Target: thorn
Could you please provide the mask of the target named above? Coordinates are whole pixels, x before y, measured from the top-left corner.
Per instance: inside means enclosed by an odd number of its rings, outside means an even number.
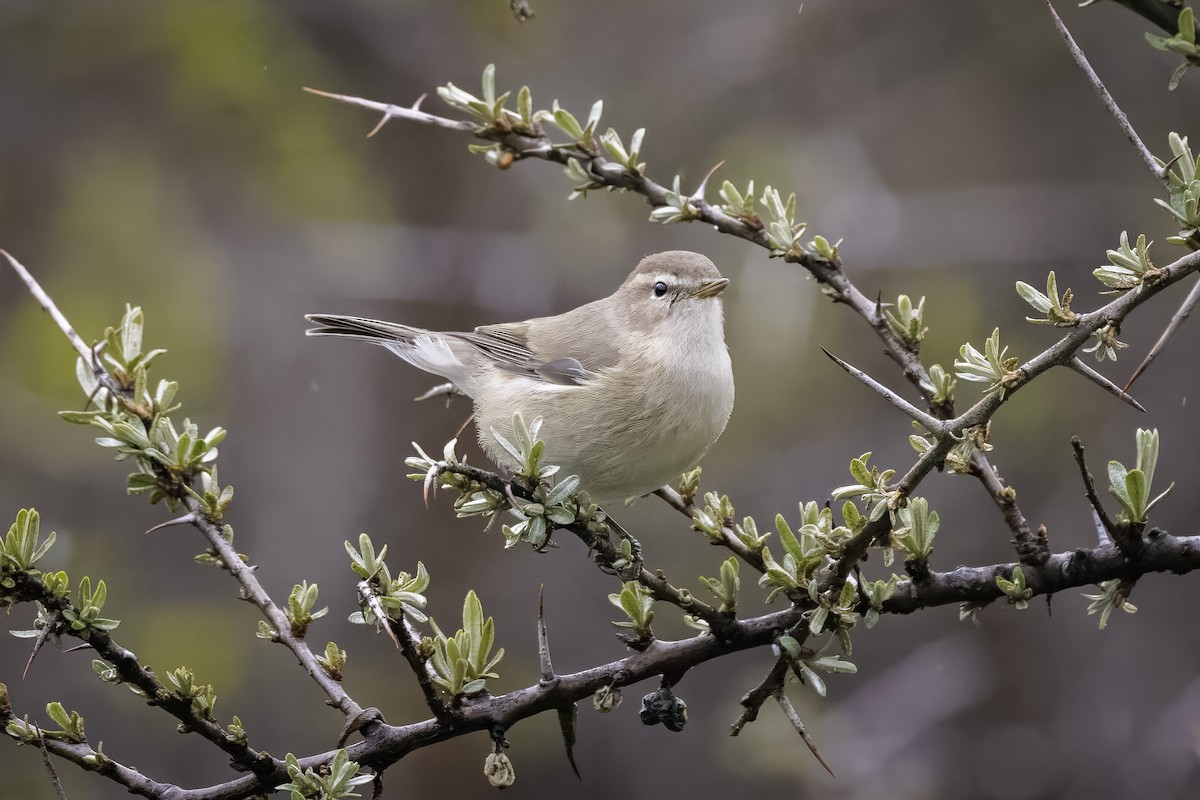
[[[942,421],[917,408],[890,389],[876,381],[864,372],[842,360],[823,347],[821,347],[822,352],[849,374],[854,377],[925,428],[937,437],[943,435],[945,426]]]
[[[804,724],[780,686],[771,693],[797,732],[821,765],[831,776],[836,779],[836,775],[820,754],[808,733]]]
[[[195,522],[197,518],[196,513],[192,512],[178,518],[166,521],[158,524],[145,531],[144,536],[162,529],[176,525],[189,524]]]
[[[421,111],[420,107],[423,102],[427,97],[429,93],[422,93],[411,106],[411,110],[416,111]]]
[[[1188,317],[1200,298],[1200,281],[1197,281],[1182,304],[1172,317],[1164,331],[1144,359],[1124,386],[1124,390],[1127,391],[1165,347],[1168,342],[1178,328]]]
[[[1125,391],[1118,387],[1110,380],[1089,366],[1078,357],[1073,357],[1067,365],[1075,371],[1087,378],[1100,387],[1134,408],[1144,413],[1146,409],[1135,399]]]
[[[572,703],[557,709],[560,728],[564,743],[568,760],[577,778],[582,781],[582,777],[575,761],[573,753],[573,747],[576,742],[576,735],[575,731],[578,708],[576,704]]]
[[[393,118],[394,114],[390,107],[383,115],[380,120],[372,130],[368,133],[366,138],[371,138],[375,136],[389,120]]]
[[[61,612],[56,611],[49,621],[47,625],[39,632],[34,644],[33,648],[22,673],[22,681],[26,678],[28,672],[36,656],[45,644],[57,625],[58,622],[61,618]]]
[[[542,677],[542,684],[547,685],[555,683],[557,679],[552,665],[548,641],[548,635],[544,615],[544,583],[539,590],[539,606],[537,631],[538,635],[538,648]]]
[[[694,193],[689,199],[699,202],[704,202],[707,183],[712,176],[724,165],[725,161],[723,160],[710,169],[710,170],[702,180]]]

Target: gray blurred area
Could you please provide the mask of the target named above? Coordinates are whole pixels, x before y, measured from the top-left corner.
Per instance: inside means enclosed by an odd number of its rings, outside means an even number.
[[[404,479],[411,441],[439,450],[469,415],[465,403],[410,402],[434,382],[376,347],[304,338],[304,312],[351,313],[446,329],[559,312],[610,292],[643,254],[676,247],[704,251],[732,281],[725,312],[739,395],[729,430],[705,460],[704,486],[724,491],[762,526],[848,481],[848,460],[870,450],[876,464],[904,469],[913,461],[907,421],[822,356],[822,345],[902,391],[909,391],[862,321],[827,302],[799,269],[698,225],[652,226],[641,199],[600,192],[567,203],[571,185],[556,166],[530,161],[499,172],[467,152],[468,137],[394,120],[371,139],[372,114],[301,93],[303,85],[408,105],[448,80],[472,91],[490,61],[503,89],[530,85],[537,108],[557,100],[583,118],[597,97],[622,137],[647,127],[642,157],[660,182],[679,174],[689,190],[720,160],[719,179],[797,191],[800,218],[841,246],[847,271],[867,295],[927,297],[926,361],[949,365],[964,340],[980,345],[996,324],[1015,355],[1028,356],[1054,341],[1054,331],[1028,325],[1013,282],[1041,283],[1052,268],[1083,311],[1101,302],[1090,274],[1125,229],[1149,234],[1159,264],[1180,255],[1162,242],[1175,228],[1150,200],[1161,191],[1071,62],[1041,3],[748,2],[533,2],[536,18],[518,26],[504,2],[41,2],[8,0],[0,6],[0,243],[32,269],[86,338],[96,338],[131,302],[146,309],[148,343],[169,349],[156,374],[181,380],[182,416],[228,429],[219,476],[238,490],[229,518],[266,587],[282,602],[294,582],[315,580],[332,612],[309,632],[316,649],[332,638],[349,651],[347,690],[397,724],[426,716],[413,678],[387,640],[345,622],[356,602],[342,542],[368,531],[396,569],[428,566],[432,614],[452,630],[467,588],[476,588],[506,650],[498,692],[537,682],[536,605],[543,584],[555,666],[566,672],[623,657],[606,595],[617,587],[569,536],[547,553],[503,549],[501,534],[453,517],[444,494],[424,508],[419,485]],[[1186,798],[1200,793],[1200,578],[1153,575],[1136,587],[1137,616],[1116,615],[1102,632],[1077,591],[1017,610],[989,607],[975,628],[949,606],[855,631],[856,675],[831,678],[828,700],[793,686],[794,702],[838,780],[826,775],[773,705],[735,740],[727,736],[741,697],[771,666],[767,651],[745,653],[697,668],[678,686],[691,718],[679,735],[638,723],[638,699],[656,684],[629,687],[623,707],[606,717],[581,706],[575,780],[550,715],[510,730],[516,798],[787,796],[801,798]],[[218,689],[217,717],[241,716],[254,745],[279,756],[331,748],[343,723],[283,648],[254,638],[257,616],[224,573],[191,562],[203,543],[183,527],[143,536],[167,511],[124,495],[124,468],[54,412],[83,406],[65,341],[7,268],[0,275],[0,520],[35,505],[60,539],[47,565],[107,580],[117,638],[160,673],[185,663]],[[1140,382],[1143,416],[1072,374],[1051,374],[1014,397],[995,419],[993,460],[1057,552],[1096,540],[1068,441],[1079,434],[1098,473],[1109,458],[1132,462],[1136,426],[1158,427],[1164,436],[1158,481],[1179,484],[1154,521],[1175,533],[1196,532],[1197,388],[1195,321]],[[85,714],[90,741],[153,778],[195,788],[232,778],[221,754],[127,692],[95,681],[88,654],[46,649],[22,682],[28,641],[3,637],[0,670],[18,712],[40,719],[53,698]],[[1174,60],[1143,43],[1147,23],[1111,2],[1080,10],[1064,2],[1066,20],[1151,149],[1164,154],[1170,129],[1200,137],[1200,74],[1167,91]],[[943,518],[933,568],[1013,560],[1009,531],[975,481],[934,474],[920,488]],[[386,773],[386,798],[494,797],[482,774],[486,734],[414,752]],[[618,515],[670,579],[693,587],[725,557],[653,497]],[[1129,319],[1122,362],[1101,368],[1122,383],[1187,291],[1180,286]],[[0,742],[3,800],[53,798],[38,752]],[[60,763],[70,800],[126,797],[114,783]],[[675,612],[661,607],[655,628],[667,639],[688,635]],[[742,613],[756,613],[763,598],[745,570]],[[11,629],[27,627],[33,611],[22,606],[4,620]],[[888,575],[874,555],[866,573]]]

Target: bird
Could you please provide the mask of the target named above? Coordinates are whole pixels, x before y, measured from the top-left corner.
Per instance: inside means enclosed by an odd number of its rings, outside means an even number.
[[[732,412],[735,394],[732,365],[725,339],[721,295],[729,283],[708,257],[691,251],[667,251],[644,257],[613,294],[558,315],[507,323],[482,325],[469,332],[432,331],[393,322],[333,314],[306,314],[313,326],[305,334],[362,340],[380,345],[416,367],[449,380],[458,391],[472,399],[480,447],[497,464],[508,469],[518,466],[496,435],[513,442],[514,416],[518,411],[526,421],[543,418],[539,436],[544,445],[542,463],[560,466],[559,476],[575,475],[594,503],[606,508],[653,492],[695,466],[723,432]]]

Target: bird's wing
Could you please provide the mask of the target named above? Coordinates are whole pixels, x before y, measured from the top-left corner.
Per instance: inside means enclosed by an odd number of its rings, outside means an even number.
[[[612,343],[603,337],[589,336],[590,330],[583,324],[556,324],[561,321],[572,323],[584,320],[566,320],[567,314],[553,319],[554,336],[544,335],[546,328],[542,320],[533,320],[535,325],[525,322],[479,326],[473,333],[458,335],[482,352],[500,368],[552,383],[567,385],[582,385],[597,371],[613,365],[618,354]],[[531,333],[538,330],[544,331],[542,336]]]

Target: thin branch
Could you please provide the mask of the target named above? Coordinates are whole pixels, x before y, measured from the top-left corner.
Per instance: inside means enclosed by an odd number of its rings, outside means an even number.
[[[1043,543],[1039,543],[1032,533],[1026,519],[1017,504],[1015,491],[1005,486],[992,466],[981,452],[976,451],[971,458],[971,472],[981,483],[998,507],[1014,537],[1013,541],[1020,563],[1043,563],[1050,555]]]
[[[381,103],[341,94],[327,92],[307,87],[302,87],[303,91],[326,98],[374,110],[383,114],[383,118],[379,124],[369,135],[374,135],[387,120],[394,118],[401,118],[424,124],[465,132],[473,132],[477,126],[473,123],[462,120],[455,120],[437,116],[419,110],[420,99],[411,107],[406,108],[391,104]]]
[[[765,566],[760,552],[756,551],[745,545],[730,526],[724,525],[721,529],[721,539],[711,541],[728,549],[760,573],[765,572]],[[690,519],[695,519],[696,505],[690,501],[685,501],[681,494],[673,488],[668,486],[663,486],[653,493],[682,514]]]
[[[1167,180],[1167,171],[1144,144],[1128,119],[1093,69],[1053,6],[1051,0],[1045,0],[1049,12],[1072,57],[1086,77],[1128,140],[1157,179],[1164,182]]]
[[[830,776],[836,778],[836,775],[817,750],[815,743],[810,736],[802,720],[788,699],[783,688],[779,687],[772,694],[784,713],[813,755]]]
[[[541,668],[542,683],[553,683],[556,678],[551,659],[544,613],[544,583],[539,590],[539,603],[537,628],[538,651]]]
[[[1188,317],[1200,299],[1200,280],[1198,280],[1189,292],[1183,303],[1171,318],[1167,327],[1141,363],[1128,380],[1124,388],[1126,392],[1148,367],[1164,348],[1175,332]]]
[[[279,765],[271,756],[237,741],[218,723],[201,715],[189,697],[182,696],[160,681],[153,671],[147,670],[134,653],[117,643],[107,631],[92,627],[76,630],[67,625],[52,633],[61,633],[75,637],[86,643],[99,657],[112,666],[120,680],[139,690],[152,705],[158,706],[181,722],[184,729],[197,734],[229,755],[234,766],[260,775],[273,772]],[[14,576],[16,596],[38,602],[57,617],[65,617],[64,611],[70,610],[77,619],[80,611],[69,598],[55,595],[38,576],[19,573]]]
[[[1075,459],[1080,470],[1086,496],[1096,517],[1100,522],[1110,541],[1117,539],[1116,526],[1108,516],[1096,492],[1092,476],[1087,467],[1084,454],[1085,449],[1078,436],[1072,436],[1071,443]]]
[[[55,791],[58,800],[68,800],[56,770],[51,762],[45,742],[45,737],[39,730],[38,741],[39,747],[43,759],[43,763]]]
[[[421,654],[416,645],[420,635],[411,627],[407,617],[402,614],[398,621],[389,617],[383,617],[385,624],[399,644],[400,650],[417,680],[426,704],[437,719],[444,721],[452,719],[454,715],[439,696],[431,680],[427,661]]]
[[[1097,371],[1077,356],[1067,362],[1067,366],[1137,410],[1145,413],[1146,409],[1135,399],[1123,389],[1119,387],[1109,379]]]
[[[821,351],[849,374],[857,379],[936,436],[944,435],[944,422],[917,408],[890,389],[876,381],[867,374],[836,356],[822,346]]]
[[[624,580],[635,580],[650,591],[656,599],[669,603],[707,623],[716,637],[723,637],[731,616],[698,599],[692,592],[673,586],[661,571],[650,572],[639,562],[620,570],[613,565],[624,558],[610,538],[628,536],[611,517],[606,520],[609,536],[593,534],[587,523],[577,522],[561,527],[575,535],[591,550],[595,550],[598,564],[617,573]],[[523,499],[532,499],[532,495],[527,488],[507,480],[492,472],[459,462],[439,461],[430,468],[430,473],[453,473],[465,476],[501,494],[514,495]]]
[[[276,632],[278,641],[291,650],[310,677],[326,694],[331,705],[349,717],[357,716],[363,709],[345,691],[341,685],[326,672],[304,640],[293,633],[290,622],[285,613],[278,607],[255,577],[254,568],[245,563],[232,545],[222,534],[222,527],[204,517],[198,501],[186,495],[182,501],[194,517],[192,525],[198,529],[218,556],[222,565],[240,584],[246,596],[259,610]]]
[[[737,720],[731,725],[730,736],[738,736],[746,724],[755,721],[763,704],[782,688],[785,680],[789,665],[788,658],[784,655],[780,655],[771,669],[760,683],[744,695],[740,702],[743,707],[743,711]]]
[[[0,255],[7,259],[13,269],[25,284],[29,292],[42,307],[52,318],[66,337],[73,348],[86,363],[95,366],[96,358],[95,350],[87,346],[51,298],[23,265],[5,250],[0,249]],[[122,396],[122,389],[107,371],[100,370],[97,375],[102,385],[116,397]]]

